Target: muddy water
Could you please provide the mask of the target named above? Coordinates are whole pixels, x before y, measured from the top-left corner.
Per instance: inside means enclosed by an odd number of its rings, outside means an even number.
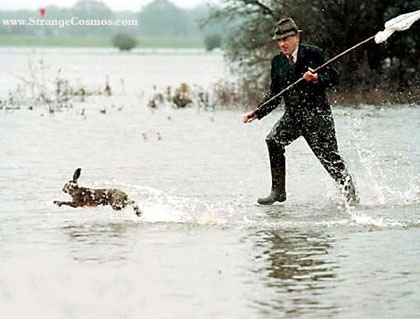
[[[360,206],[348,208],[344,205],[334,184],[302,139],[288,147],[288,200],[285,204],[266,207],[255,205],[255,199],[269,192],[270,182],[264,136],[282,113],[274,113],[262,121],[246,125],[241,124],[241,111],[202,112],[196,109],[176,110],[164,108],[151,112],[137,95],[129,93],[106,97],[95,97],[66,111],[49,114],[44,110],[3,111],[0,115],[0,135],[2,142],[0,170],[0,314],[5,318],[21,318],[29,316],[49,318],[417,318],[420,314],[419,228],[420,224],[420,147],[419,107],[398,107],[387,109],[367,106],[352,110],[338,107],[334,109],[340,149],[356,181],[361,200]],[[129,208],[117,213],[108,207],[92,208],[55,207],[51,201],[70,199],[60,190],[78,166],[82,168],[81,185],[100,188],[105,187],[122,189],[138,202],[145,214],[139,219]],[[184,57],[184,68],[214,66],[214,79],[223,75],[224,68],[217,56],[188,56]],[[191,79],[203,86],[212,81],[202,75]],[[83,58],[73,67],[83,70]],[[113,108],[110,104],[124,105],[124,109]],[[105,114],[98,111],[104,105],[108,106]],[[157,64],[170,60],[166,54]],[[126,75],[128,79],[135,74],[129,69]],[[78,71],[85,80],[90,74]]]

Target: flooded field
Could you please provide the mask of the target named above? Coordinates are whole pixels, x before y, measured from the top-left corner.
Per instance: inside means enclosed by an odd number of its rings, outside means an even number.
[[[51,114],[44,108],[0,111],[0,134],[2,145],[0,165],[0,314],[2,318],[40,317],[45,318],[294,318],[390,318],[418,318],[420,313],[419,231],[420,227],[420,108],[401,106],[390,108],[363,106],[357,109],[335,107],[334,111],[340,150],[355,178],[361,201],[358,207],[346,207],[336,187],[303,140],[299,139],[288,148],[288,200],[285,204],[266,207],[256,205],[256,198],[267,194],[271,183],[264,137],[281,114],[281,110],[248,126],[241,123],[243,111],[204,111],[194,108],[178,110],[166,107],[151,111],[147,106],[147,94],[156,86],[175,85],[185,82],[205,87],[226,76],[221,55],[196,52],[157,52],[123,56],[107,51],[30,51],[1,49],[0,63],[7,76],[2,78],[1,96],[20,83],[14,74],[26,74],[25,60],[42,58],[52,71],[60,66],[70,79],[94,86],[102,85],[107,74],[115,92],[111,97],[92,97],[67,109]],[[53,200],[71,200],[61,190],[78,166],[82,168],[80,186],[122,189],[137,201],[144,214],[139,219],[129,207],[118,212],[109,207],[85,208],[56,207]]]

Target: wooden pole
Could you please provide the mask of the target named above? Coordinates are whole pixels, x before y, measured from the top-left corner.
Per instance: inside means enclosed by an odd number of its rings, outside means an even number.
[[[372,40],[375,38],[375,35],[372,36],[362,41],[334,57],[315,69],[313,70],[309,70],[313,73],[316,73],[328,65],[355,49]],[[271,102],[275,99],[279,97],[294,86],[304,80],[303,76],[297,80],[288,86],[271,98],[259,106],[256,110],[259,110]]]

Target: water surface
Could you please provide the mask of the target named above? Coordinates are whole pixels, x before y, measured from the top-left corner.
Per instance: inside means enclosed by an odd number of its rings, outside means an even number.
[[[0,315],[5,318],[23,318],[29,316],[48,318],[384,318],[418,318],[420,314],[419,267],[420,187],[419,108],[399,106],[391,109],[367,106],[356,109],[334,108],[340,150],[355,178],[361,201],[358,207],[346,207],[336,187],[303,140],[299,139],[287,149],[288,169],[288,200],[285,204],[266,207],[255,205],[256,198],[268,194],[270,183],[265,136],[282,112],[276,112],[263,120],[247,125],[241,123],[242,111],[205,112],[196,109],[174,110],[167,107],[151,112],[136,94],[128,92],[110,97],[94,97],[67,110],[50,114],[44,109],[0,112],[0,136],[3,144],[0,163]],[[84,208],[56,207],[52,201],[70,199],[60,190],[78,166],[82,168],[81,186],[121,188],[137,201],[145,213],[138,219],[129,207],[118,213],[108,207]],[[224,67],[217,62],[219,57],[193,57],[201,69],[208,66],[208,58],[216,66],[215,78],[222,76]],[[202,78],[192,76],[193,82],[202,86],[212,81]],[[173,57],[161,57],[162,68],[169,68]],[[188,72],[191,59],[184,56],[184,72]],[[92,78],[84,72],[84,79],[96,84],[94,72]],[[121,71],[129,79],[132,71]],[[105,115],[99,111],[105,104],[107,108]],[[73,67],[83,69],[83,61]],[[124,105],[121,111],[111,105]]]

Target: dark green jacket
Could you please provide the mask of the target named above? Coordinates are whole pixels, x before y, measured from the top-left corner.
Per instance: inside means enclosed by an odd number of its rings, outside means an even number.
[[[283,94],[285,105],[285,111],[295,113],[311,113],[320,114],[331,113],[331,109],[327,98],[326,89],[334,85],[338,84],[339,75],[336,69],[329,65],[323,69],[318,73],[319,77],[317,82],[308,82],[304,80]],[[327,58],[321,49],[313,45],[299,44],[297,62],[292,66],[287,57],[281,52],[273,58],[271,69],[271,83],[270,90],[260,105],[278,93],[287,86],[303,76],[304,73],[310,68],[314,69],[327,61]],[[281,96],[263,107],[254,111],[259,120],[277,107],[281,100]]]

